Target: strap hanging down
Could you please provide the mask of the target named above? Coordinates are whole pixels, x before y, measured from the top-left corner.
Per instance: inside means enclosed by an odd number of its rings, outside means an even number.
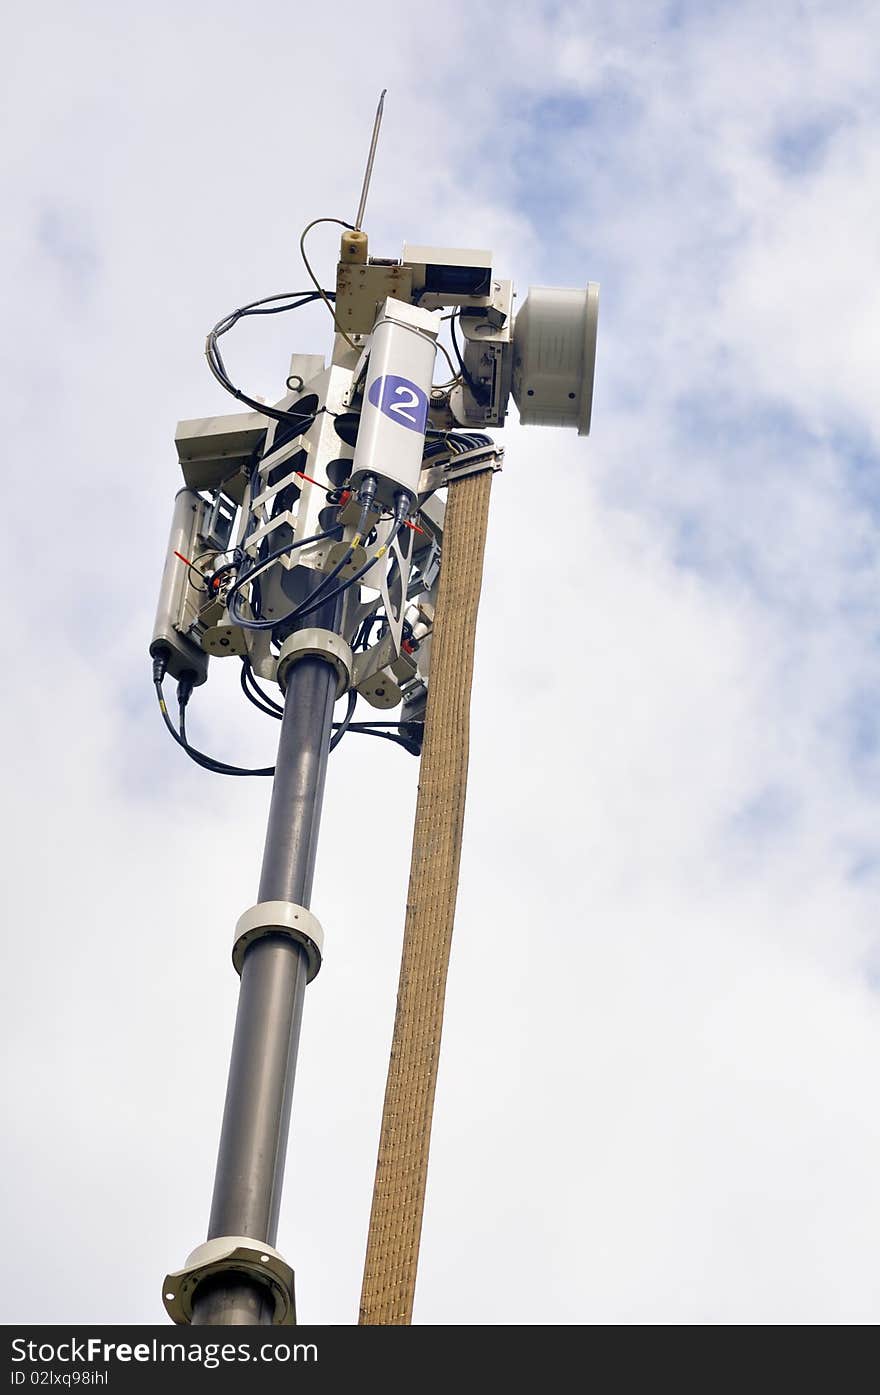
[[[450,482],[445,520],[442,563],[432,643],[431,671],[420,772],[398,994],[367,1245],[359,1325],[410,1325],[418,1261],[445,996],[458,882],[468,766],[469,715],[476,622],[479,602],[492,475],[492,468]]]

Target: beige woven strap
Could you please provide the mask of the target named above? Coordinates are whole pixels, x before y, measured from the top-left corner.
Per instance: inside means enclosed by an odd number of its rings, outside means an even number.
[[[359,1323],[363,1325],[408,1325],[411,1321],[418,1260],[446,985],[458,882],[468,766],[469,718],[475,631],[481,584],[492,473],[491,469],[450,483],[444,529],[442,565],[433,634],[424,746],[421,761],[400,976],[365,1263]]]

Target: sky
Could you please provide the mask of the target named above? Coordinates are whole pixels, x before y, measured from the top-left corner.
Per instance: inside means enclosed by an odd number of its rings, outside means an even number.
[[[5,1322],[162,1322],[161,1282],[205,1236],[238,984],[229,960],[234,921],[256,899],[268,782],[225,781],[184,761],[155,712],[147,651],[178,470],[173,443],[176,420],[234,410],[203,364],[205,330],[234,305],[304,284],[297,239],[312,217],[353,216],[378,90],[389,92],[366,222],[374,255],[399,256],[403,242],[492,248],[496,272],[527,286],[602,283],[592,436],[509,423],[493,497],[475,668],[468,808],[415,1313],[418,1324],[848,1324],[880,1321],[880,1123],[875,1084],[880,1064],[880,484],[880,406],[872,341],[880,315],[880,26],[874,6],[854,0],[466,5],[298,8],[267,1],[125,5],[48,2],[11,13],[3,130],[5,330],[0,344],[7,492],[5,897],[5,1233],[16,1262],[0,1280]],[[331,759],[312,907],[326,930],[325,966],[307,994],[278,1247],[296,1270],[300,1320],[334,1325],[356,1321],[403,925],[417,762],[391,745],[348,736]],[[237,329],[226,360],[252,392],[280,397],[290,353],[328,350],[330,320],[318,306]],[[230,761],[269,763],[277,730],[241,701],[235,672],[217,660],[189,715],[194,740]],[[316,230],[313,260],[331,278],[337,230]]]

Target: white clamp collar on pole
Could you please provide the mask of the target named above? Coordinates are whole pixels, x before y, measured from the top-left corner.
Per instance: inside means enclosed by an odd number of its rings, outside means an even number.
[[[292,633],[282,644],[277,665],[277,681],[283,692],[285,688],[286,675],[292,664],[308,656],[321,656],[330,662],[336,670],[338,678],[337,698],[341,696],[350,688],[353,669],[353,657],[351,648],[341,636],[329,630],[321,628],[308,628]]]
[[[308,962],[307,982],[311,982],[321,968],[324,939],[323,930],[316,916],[306,907],[283,901],[266,901],[253,906],[240,917],[236,926],[232,960],[237,972],[241,973],[245,952],[252,942],[271,934],[283,934],[305,948]]]

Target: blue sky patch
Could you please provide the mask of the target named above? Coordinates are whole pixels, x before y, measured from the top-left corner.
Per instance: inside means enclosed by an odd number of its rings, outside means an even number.
[[[771,144],[771,157],[779,169],[788,176],[802,176],[810,174],[820,166],[833,139],[850,118],[848,113],[838,111],[832,114],[794,122],[784,126],[776,132]]]
[[[100,262],[98,250],[93,239],[88,235],[77,217],[56,205],[45,205],[37,219],[36,236],[37,244],[62,273],[71,286],[81,290],[89,288],[95,280]]]

